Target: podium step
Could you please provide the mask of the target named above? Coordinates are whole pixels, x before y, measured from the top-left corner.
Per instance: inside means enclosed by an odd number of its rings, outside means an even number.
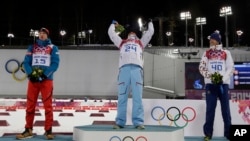
[[[120,129],[113,129],[113,125],[86,125],[84,126],[75,126],[73,130],[73,141],[161,141],[165,140],[172,141],[184,141],[184,129],[182,128],[169,126],[151,125],[145,125],[146,129],[142,130],[135,129],[135,127],[131,125],[126,125],[124,128]]]

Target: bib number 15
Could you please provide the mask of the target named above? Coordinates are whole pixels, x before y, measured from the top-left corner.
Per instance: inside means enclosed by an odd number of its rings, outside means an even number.
[[[38,58],[40,59],[35,59],[35,64],[37,64],[44,65],[46,62],[46,60],[42,58]]]
[[[36,65],[49,66],[50,64],[50,56],[48,55],[33,55],[32,64],[32,65]]]

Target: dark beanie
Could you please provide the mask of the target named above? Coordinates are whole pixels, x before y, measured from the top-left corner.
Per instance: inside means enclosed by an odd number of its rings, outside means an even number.
[[[128,23],[123,27],[125,27],[126,35],[126,37],[129,33],[134,32],[137,36],[138,37],[142,36],[141,35],[139,25],[131,22],[129,23]]]
[[[49,37],[49,30],[46,28],[42,27],[39,31],[40,32],[45,32]]]
[[[210,35],[210,39],[213,39],[216,40],[220,45],[221,41],[221,35],[217,32],[216,31]]]

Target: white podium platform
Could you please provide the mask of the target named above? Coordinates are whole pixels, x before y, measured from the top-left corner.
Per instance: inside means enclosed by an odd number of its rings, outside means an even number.
[[[184,129],[182,128],[169,126],[165,126],[145,125],[146,129],[142,130],[135,129],[134,126],[130,125],[125,126],[125,128],[119,129],[112,129],[113,125],[87,125],[83,126],[75,126],[73,130],[73,141],[165,141],[163,140],[170,141],[184,141]]]

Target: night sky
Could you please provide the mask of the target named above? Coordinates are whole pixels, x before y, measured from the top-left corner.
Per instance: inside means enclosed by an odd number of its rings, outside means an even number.
[[[174,35],[175,45],[181,46],[185,45],[185,21],[180,21],[180,13],[186,11],[191,11],[192,19],[188,21],[188,36],[194,38],[195,17],[206,17],[207,21],[207,25],[203,25],[204,45],[209,44],[205,38],[215,30],[220,30],[222,36],[222,40],[225,45],[225,18],[219,16],[219,11],[222,6],[232,6],[233,15],[228,16],[229,47],[238,42],[236,31],[241,29],[244,33],[241,37],[240,44],[245,46],[250,45],[250,19],[250,0],[209,0],[205,1],[201,0],[154,0],[150,2],[144,1],[139,2],[134,0],[117,1],[109,0],[108,1],[80,0],[65,1],[59,0],[50,1],[46,0],[29,2],[18,0],[4,0],[1,5],[0,12],[0,44],[9,45],[9,40],[6,35],[10,32],[16,36],[12,41],[12,45],[27,45],[31,43],[33,38],[29,36],[30,29],[39,29],[44,26],[50,30],[50,37],[55,44],[61,45],[61,40],[62,38],[58,32],[63,28],[67,33],[63,39],[65,44],[72,44],[73,35],[76,35],[80,31],[92,29],[91,39],[92,43],[101,44],[110,44],[111,42],[108,37],[107,30],[112,20],[116,20],[123,25],[132,25],[137,24],[138,17],[145,19],[151,18],[154,19],[155,33],[151,42],[153,45],[157,45],[159,36],[159,22],[156,20],[158,16],[168,19],[163,22],[163,31],[164,45],[167,39],[165,32],[169,30],[169,18],[174,22]],[[197,25],[197,32],[200,33],[200,27]],[[79,44],[77,40],[75,44]]]

